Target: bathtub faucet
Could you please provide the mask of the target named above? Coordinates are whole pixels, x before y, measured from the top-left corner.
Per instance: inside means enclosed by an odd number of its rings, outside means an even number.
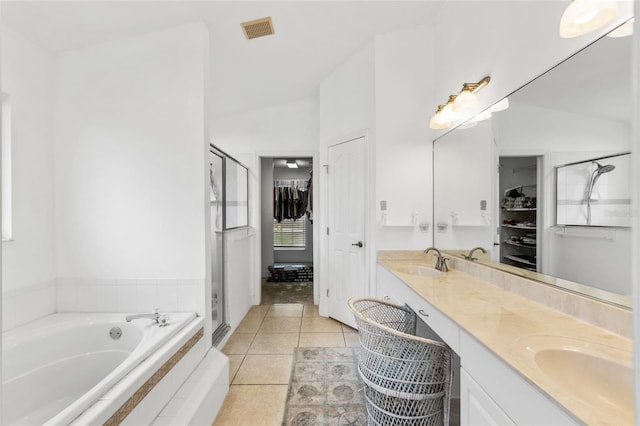
[[[169,319],[168,315],[160,314],[157,308],[152,313],[142,314],[137,314],[129,315],[125,317],[126,322],[130,322],[136,319],[151,319],[157,324],[161,327],[168,325],[168,321]]]

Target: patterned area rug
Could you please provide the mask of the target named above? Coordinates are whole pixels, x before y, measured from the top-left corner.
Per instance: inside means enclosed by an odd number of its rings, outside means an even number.
[[[363,384],[358,376],[357,367],[357,348],[296,348],[294,355],[294,363],[288,393],[284,419],[284,425],[290,426],[337,425],[354,425],[363,426],[367,424],[364,403]]]

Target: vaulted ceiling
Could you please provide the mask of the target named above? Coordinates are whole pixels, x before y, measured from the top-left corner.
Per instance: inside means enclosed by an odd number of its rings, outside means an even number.
[[[204,22],[211,33],[213,115],[217,116],[232,114],[288,102],[316,94],[319,83],[352,53],[376,35],[402,28],[435,23],[442,1],[164,1],[3,1],[1,18],[3,23],[38,45],[56,54],[124,37],[141,34],[193,22]],[[271,15],[276,35],[250,40],[246,40],[239,23],[260,18]]]

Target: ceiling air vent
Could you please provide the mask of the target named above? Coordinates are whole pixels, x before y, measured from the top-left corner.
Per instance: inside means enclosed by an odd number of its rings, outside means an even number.
[[[272,21],[270,16],[263,18],[247,22],[241,23],[245,36],[249,40],[268,35],[273,35],[274,31]]]

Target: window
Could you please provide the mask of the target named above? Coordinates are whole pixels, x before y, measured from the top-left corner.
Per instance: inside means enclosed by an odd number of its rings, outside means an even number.
[[[12,178],[11,168],[12,164],[11,159],[11,106],[8,94],[2,93],[1,118],[0,126],[1,132],[1,147],[0,151],[1,163],[1,178],[2,184],[1,188],[2,196],[2,241],[12,241]]]
[[[285,219],[280,222],[274,221],[274,248],[306,248],[306,218],[303,216],[302,218],[295,220]]]

